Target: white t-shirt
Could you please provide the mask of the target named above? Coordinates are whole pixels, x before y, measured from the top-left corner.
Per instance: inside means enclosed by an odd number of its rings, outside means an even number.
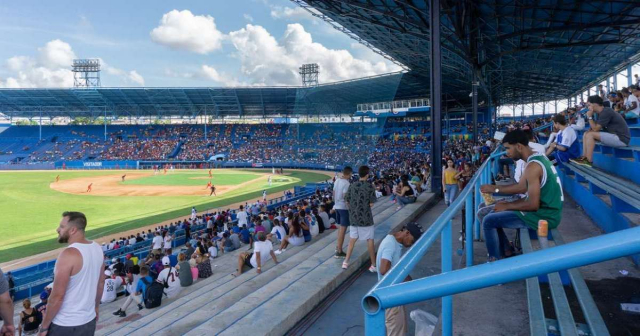
[[[262,241],[255,241],[254,244],[254,251],[251,257],[250,262],[253,267],[257,269],[257,262],[256,253],[260,253],[261,265],[263,265],[267,261],[270,256],[270,253],[273,249],[272,243],[269,241],[260,242]]]
[[[286,233],[285,229],[281,226],[274,226],[271,231],[270,233],[273,234],[275,234],[278,240],[282,240],[286,235]]]
[[[335,203],[334,205],[334,209],[339,210],[347,210],[348,208],[344,197],[346,194],[350,185],[349,180],[342,178],[337,178],[334,184],[334,199]]]
[[[172,237],[168,234],[167,234],[164,239],[164,249],[168,249],[172,248],[171,244],[172,240]]]
[[[101,303],[107,303],[115,301],[117,294],[116,290],[117,288],[116,284],[116,280],[110,278],[105,280],[104,285],[103,293],[102,294]]]
[[[526,165],[526,164],[524,160],[518,160],[516,163],[516,167],[515,171],[514,178],[516,182],[519,182],[522,175],[525,169]],[[545,155],[545,149],[543,145],[537,143],[531,142],[530,141],[528,146],[532,148],[534,153]]]
[[[330,223],[330,219],[327,213],[323,211],[321,212],[319,212],[319,216],[322,218],[324,226],[325,229],[329,229],[331,225]]]
[[[163,240],[161,236],[155,236],[153,239],[153,249],[156,250],[160,249],[162,248]]]
[[[562,132],[562,142],[558,144],[560,144],[568,149],[577,139],[577,135],[574,129],[570,127],[566,127]]]
[[[213,258],[217,257],[218,253],[217,254],[217,250],[215,246],[211,246],[210,248],[209,246],[208,252],[211,258]]]
[[[636,108],[629,111],[629,112],[634,113],[637,115],[640,115],[640,102],[637,97],[635,97],[632,93],[625,101],[625,107],[630,108],[634,102],[635,102],[636,106]]]
[[[309,222],[310,227],[309,227],[312,238],[313,237],[317,236],[319,233],[319,228],[317,220],[315,219],[313,215],[310,215],[309,218],[311,219]]]
[[[162,283],[167,282],[169,287],[164,289],[164,293],[166,294],[168,298],[172,298],[177,296],[181,290],[177,268],[171,267],[170,268],[166,268],[162,270],[158,276],[158,282]]]
[[[242,211],[237,214],[238,224],[239,227],[242,227],[242,225],[246,225],[248,216],[246,212],[244,211]]]
[[[136,238],[131,238],[129,241],[129,245],[132,245],[136,243]]]

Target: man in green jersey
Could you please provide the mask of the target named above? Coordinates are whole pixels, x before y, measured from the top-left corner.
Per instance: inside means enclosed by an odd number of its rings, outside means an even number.
[[[547,220],[551,230],[559,225],[561,219],[562,205],[564,200],[561,183],[554,166],[544,155],[535,153],[528,145],[529,140],[524,131],[516,130],[506,134],[502,142],[507,152],[507,156],[515,161],[521,159],[526,162],[526,168],[518,184],[505,186],[491,185],[482,185],[480,190],[484,193],[517,194],[528,194],[525,198],[512,202],[497,202],[493,211],[485,217],[482,223],[490,262],[509,255],[508,240],[503,228],[513,229],[526,228],[537,229],[538,220]]]

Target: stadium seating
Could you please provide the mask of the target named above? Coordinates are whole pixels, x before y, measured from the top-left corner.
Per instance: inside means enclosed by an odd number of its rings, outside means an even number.
[[[279,264],[275,265],[270,261],[263,266],[263,271],[259,276],[254,272],[247,272],[236,278],[228,274],[235,266],[238,250],[215,259],[214,275],[182,290],[181,297],[173,301],[165,301],[159,309],[139,311],[141,315],[121,320],[110,315],[100,320],[97,335],[123,335],[139,332],[145,333],[202,335],[248,333],[257,324],[265,334],[282,335],[293,326],[292,322],[300,319],[368,259],[365,244],[356,244],[350,269],[343,271],[340,267],[340,261],[333,258],[337,231],[331,231],[300,247],[292,247],[278,257]],[[387,197],[378,200],[373,208],[374,220],[376,224],[376,238],[378,242],[393,228],[407,223],[423,210],[433,198],[433,194],[422,194],[417,202],[397,211]],[[119,302],[105,305],[104,311],[115,310]]]

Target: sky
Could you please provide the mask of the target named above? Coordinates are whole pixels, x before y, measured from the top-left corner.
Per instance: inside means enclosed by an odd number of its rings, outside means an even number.
[[[99,1],[13,1],[0,3],[0,88],[73,87],[72,60],[78,58],[99,58],[102,64],[101,81],[103,87],[189,87],[264,86],[301,85],[298,67],[306,63],[318,63],[320,67],[319,83],[326,83],[398,71],[400,67],[370,50],[288,0],[261,0],[123,1],[119,0]]]

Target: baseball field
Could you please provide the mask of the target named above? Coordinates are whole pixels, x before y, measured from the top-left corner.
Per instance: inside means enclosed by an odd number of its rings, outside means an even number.
[[[2,219],[0,226],[0,263],[30,256],[58,248],[56,229],[63,211],[80,211],[86,214],[88,219],[87,237],[91,239],[107,236],[180,217],[185,218],[189,216],[191,207],[195,206],[198,211],[225,207],[232,204],[260,199],[264,189],[271,196],[293,187],[311,182],[325,181],[329,178],[326,173],[294,170],[285,171],[283,175],[271,175],[271,170],[239,169],[214,169],[210,178],[208,170],[179,170],[155,173],[151,171],[130,170],[110,171],[0,171],[0,212]],[[216,187],[216,196],[209,196],[211,191],[206,187],[209,181]],[[272,184],[267,183],[270,175]]]

